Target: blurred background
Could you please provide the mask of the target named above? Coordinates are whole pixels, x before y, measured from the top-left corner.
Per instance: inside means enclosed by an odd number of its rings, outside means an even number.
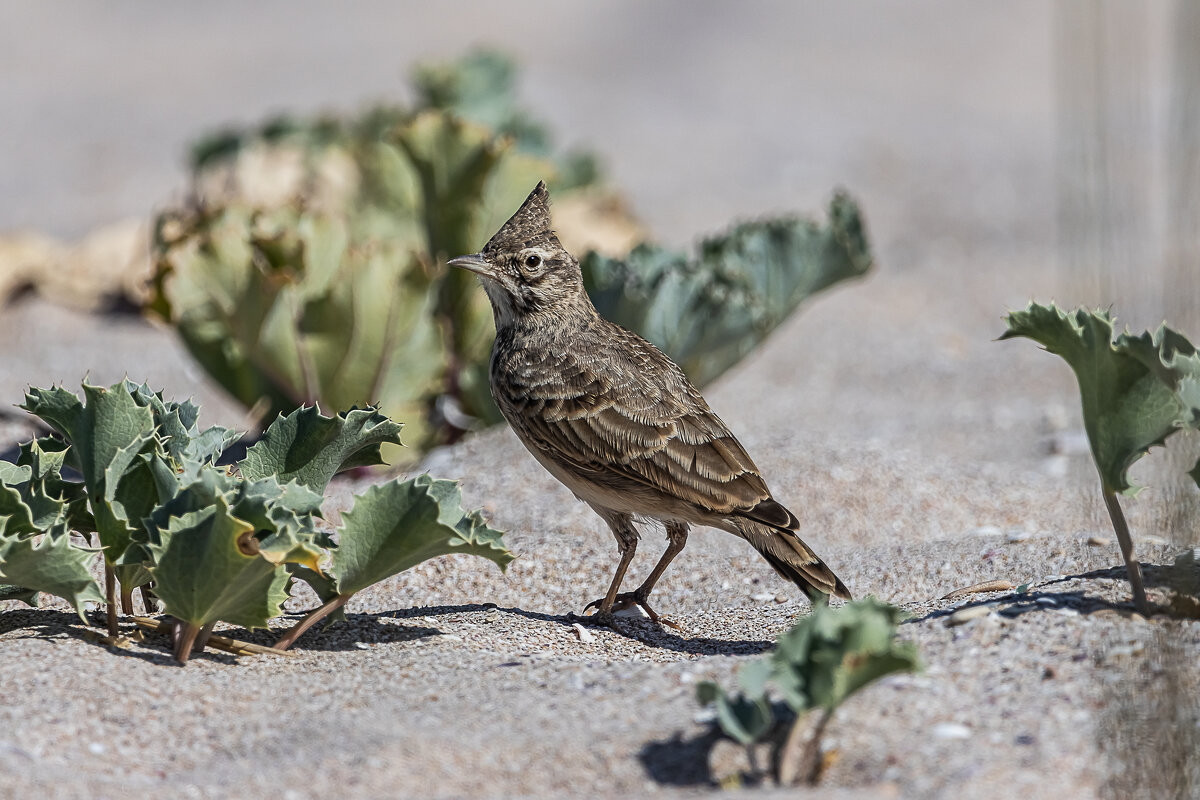
[[[1199,329],[1197,285],[1187,279],[1197,251],[1197,83],[1200,13],[1191,3],[1048,2],[968,3],[922,0],[899,6],[834,2],[642,3],[361,3],[345,10],[314,2],[210,3],[201,8],[121,3],[6,4],[0,41],[0,98],[7,123],[0,128],[0,287],[9,298],[0,320],[6,362],[0,372],[0,396],[17,399],[26,384],[117,379],[137,363],[153,383],[196,391],[215,421],[243,422],[246,409],[212,384],[165,330],[149,331],[137,315],[96,315],[113,307],[112,285],[145,283],[152,219],[189,200],[194,146],[219,130],[254,130],[280,115],[310,121],[326,115],[352,119],[381,104],[403,107],[417,103],[416,65],[449,63],[483,45],[513,58],[516,105],[553,136],[555,150],[587,150],[637,236],[682,251],[739,220],[798,213],[819,218],[835,187],[848,188],[865,214],[877,271],[928,276],[930,310],[954,306],[991,321],[1034,296],[1070,305],[1111,306],[1131,326],[1156,326],[1165,316],[1185,332]],[[932,290],[969,281],[981,291],[958,298]]]
[[[521,66],[520,96],[565,144],[593,148],[649,228],[665,240],[682,244],[739,216],[822,205],[834,184],[850,185],[867,201],[883,244],[918,222],[951,235],[1029,237],[1053,212],[1054,5],[1042,2],[987,3],[917,2],[898,7],[830,2],[682,3],[447,3],[437,4],[367,2],[342,10],[317,2],[211,3],[201,8],[69,2],[5,6],[0,100],[8,111],[0,138],[0,230],[34,229],[70,238],[127,216],[146,216],[181,189],[187,146],[204,132],[231,123],[252,124],[274,113],[354,112],[375,101],[412,99],[407,77],[415,62],[451,60],[480,43],[511,53]]]
[[[149,240],[152,218],[189,197],[189,158],[197,142],[219,130],[254,128],[279,115],[354,117],[379,104],[412,106],[416,64],[445,64],[485,45],[514,59],[516,102],[553,135],[556,149],[587,149],[641,237],[681,250],[739,220],[797,212],[818,217],[836,187],[848,188],[866,216],[876,270],[933,272],[940,281],[982,281],[989,319],[1035,295],[1065,304],[1111,305],[1132,327],[1157,325],[1165,316],[1185,332],[1199,329],[1197,283],[1187,280],[1199,246],[1196,187],[1200,178],[1197,85],[1200,12],[1191,3],[1011,2],[1001,4],[922,0],[899,6],[834,2],[507,3],[362,3],[340,10],[318,2],[210,3],[201,8],[124,2],[5,5],[0,36],[0,98],[7,123],[0,128],[0,284],[11,297],[0,319],[6,366],[0,372],[0,396],[16,398],[27,383],[119,379],[139,353],[152,381],[194,387],[219,422],[244,413],[184,358],[169,334],[143,340],[144,323],[135,317],[97,319],[104,283],[146,276],[146,255],[124,250]],[[73,343],[94,343],[100,335],[107,344],[84,355]],[[56,335],[32,335],[35,318]]]
[[[1044,1],[991,4],[924,1],[894,7],[837,3],[508,3],[362,3],[345,10],[314,2],[216,3],[193,7],[68,3],[4,6],[0,92],[7,122],[0,130],[0,284],[11,300],[0,317],[6,360],[0,372],[0,396],[16,399],[27,384],[115,381],[128,371],[179,393],[195,391],[210,421],[247,425],[244,406],[216,388],[167,331],[150,330],[138,316],[96,315],[114,306],[114,284],[137,305],[150,260],[145,251],[155,215],[187,203],[195,144],[222,129],[253,130],[279,115],[310,121],[325,113],[351,119],[380,104],[410,106],[417,100],[412,76],[418,64],[445,64],[486,45],[514,59],[516,102],[553,135],[556,149],[587,149],[639,237],[682,251],[740,220],[799,213],[819,219],[835,188],[848,188],[866,216],[876,268],[897,274],[930,269],[987,283],[989,321],[1040,289],[1013,277],[1007,265],[1046,275],[1056,261],[1056,33],[1064,15]],[[472,250],[488,235],[478,226]]]

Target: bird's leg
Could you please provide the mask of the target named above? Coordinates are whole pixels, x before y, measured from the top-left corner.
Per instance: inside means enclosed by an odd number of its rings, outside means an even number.
[[[666,550],[650,574],[638,589],[632,592],[617,593],[620,581],[615,581],[604,601],[594,601],[588,608],[599,604],[603,612],[605,602],[612,608],[621,610],[635,605],[643,609],[651,621],[680,629],[679,625],[663,618],[648,605],[648,598],[657,582],[674,558],[683,550],[687,540],[688,525],[682,522],[673,521],[665,523],[669,542]],[[625,570],[619,567],[618,573],[622,578]]]
[[[593,601],[585,606],[584,613],[594,607],[599,607],[595,616],[597,622],[608,625],[611,621],[613,606],[617,599],[620,586],[636,552],[638,533],[632,522],[632,517],[627,514],[605,513],[601,515],[609,525],[617,541],[620,554],[620,560],[609,588],[603,599]]]
[[[619,597],[628,604],[635,604],[641,607],[653,621],[679,628],[676,623],[661,618],[648,604],[648,598],[656,583],[676,556],[684,549],[688,535],[688,524],[680,521],[670,521],[665,523],[668,540],[668,547],[644,582],[633,592]]]

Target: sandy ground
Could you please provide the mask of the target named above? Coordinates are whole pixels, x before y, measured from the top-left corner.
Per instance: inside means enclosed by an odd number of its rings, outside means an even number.
[[[834,758],[820,797],[1092,797],[1121,762],[1103,747],[1117,719],[1137,721],[1128,694],[1135,678],[1164,671],[1156,642],[1168,635],[1195,664],[1200,625],[1130,619],[1119,555],[1094,496],[1068,369],[1026,341],[995,343],[1005,309],[1054,292],[1050,7],[1035,2],[973,7],[925,2],[897,7],[661,4],[639,13],[633,5],[472,8],[465,29],[445,23],[460,5],[433,12],[364,5],[348,20],[311,7],[285,16],[277,3],[238,9],[239,23],[131,5],[7,11],[31,34],[0,49],[3,58],[39,63],[34,42],[54,29],[64,55],[41,78],[11,75],[0,87],[0,103],[26,111],[20,158],[0,162],[16,191],[0,196],[0,226],[30,226],[69,235],[116,216],[142,213],[179,184],[172,165],[195,130],[228,118],[255,120],[272,108],[350,107],[394,85],[397,66],[484,38],[518,52],[526,63],[526,97],[569,141],[593,143],[650,227],[672,242],[772,209],[818,209],[834,184],[848,185],[866,207],[880,263],[875,275],[815,300],[706,394],[761,466],[778,498],[803,519],[803,535],[855,592],[901,604],[913,614],[901,634],[920,645],[925,672],[886,680],[847,702],[828,731]],[[162,640],[119,651],[90,642],[78,620],[55,608],[0,612],[0,797],[234,796],[341,797],[689,796],[711,792],[730,754],[715,743],[693,690],[700,679],[730,681],[739,664],[762,653],[808,606],[745,546],[720,531],[696,532],[654,597],[682,633],[631,619],[580,642],[571,615],[604,590],[617,553],[604,525],[539,468],[507,430],[492,430],[430,455],[421,469],[462,480],[468,504],[483,507],[520,557],[507,572],[452,557],[428,563],[355,596],[347,623],[299,642],[290,658],[201,655],[183,669],[172,666]],[[241,412],[200,376],[169,333],[126,317],[93,317],[30,299],[0,312],[0,400],[18,403],[25,384],[111,382],[126,374],[202,402],[207,423],[238,424]],[[99,177],[77,169],[88,148],[50,158],[64,115],[69,126],[95,116],[79,139],[100,141]],[[1033,586],[1029,593],[938,600],[952,590],[994,578]],[[1161,501],[1150,491],[1129,504],[1135,533],[1154,533]],[[640,580],[664,541],[649,530],[629,581]],[[988,601],[991,612],[954,628],[946,624],[955,607]],[[1176,549],[1152,539],[1139,550],[1146,564],[1169,565]],[[29,435],[17,412],[0,418],[0,444]],[[343,508],[355,486],[337,483],[329,507]],[[105,52],[120,53],[101,75],[86,68]],[[329,69],[316,69],[297,42],[310,44]],[[42,89],[57,80],[69,91],[57,101]],[[143,126],[126,137],[121,113]]]

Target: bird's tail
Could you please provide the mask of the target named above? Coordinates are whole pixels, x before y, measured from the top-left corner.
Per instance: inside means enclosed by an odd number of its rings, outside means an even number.
[[[832,595],[848,600],[852,599],[849,590],[833,572],[800,538],[794,531],[776,527],[745,518],[734,518],[729,521],[737,528],[737,532],[753,546],[781,576],[797,585],[814,602],[820,599],[817,595],[827,596]]]

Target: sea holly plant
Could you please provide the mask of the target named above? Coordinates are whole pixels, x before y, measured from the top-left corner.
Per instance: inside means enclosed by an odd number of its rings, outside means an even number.
[[[781,785],[791,785],[802,779],[811,784],[818,783],[822,763],[820,745],[823,734],[837,708],[850,696],[880,678],[893,673],[918,671],[920,667],[915,644],[897,641],[896,630],[904,612],[893,606],[869,598],[848,603],[836,611],[825,604],[815,606],[813,612],[779,637],[772,655],[745,665],[739,671],[740,692],[734,696],[715,683],[706,681],[697,687],[697,698],[704,706],[715,706],[719,728],[728,736],[746,747],[771,736],[779,723],[772,699],[777,696],[796,716],[776,754],[776,778]],[[806,742],[802,741],[805,730],[804,720],[811,710],[820,714]]]
[[[494,330],[490,305],[470,272],[446,269],[447,258],[477,251],[542,179],[556,196],[556,225],[570,248],[571,208],[577,229],[633,228],[614,192],[604,186],[593,155],[557,149],[547,129],[516,101],[514,62],[493,52],[479,51],[449,64],[418,67],[414,79],[416,100],[411,106],[381,105],[354,116],[272,119],[258,127],[208,136],[192,150],[192,188],[187,201],[158,215],[152,246],[154,274],[147,312],[173,325],[191,354],[214,379],[247,408],[266,409],[265,418],[311,402],[332,409],[373,403],[389,416],[406,419],[407,451],[388,450],[391,459],[413,459],[430,447],[456,440],[465,430],[502,421],[487,388],[487,366]],[[645,242],[625,255],[641,230],[602,255],[579,248],[586,283],[601,313],[654,341],[702,386],[747,354],[813,292],[868,270],[872,261],[862,216],[851,198],[838,194],[825,224],[791,217],[742,224],[704,241],[692,257]]]
[[[285,649],[318,621],[341,608],[358,591],[433,557],[458,553],[484,557],[504,568],[514,558],[503,544],[500,532],[490,528],[477,512],[465,512],[461,505],[461,493],[456,482],[434,479],[425,474],[404,483],[392,482],[372,487],[357,499],[353,508],[344,515],[338,531],[338,543],[327,571],[331,580],[312,585],[325,602],[302,620],[275,645]]]
[[[1130,532],[1118,496],[1135,494],[1139,489],[1130,483],[1128,471],[1153,446],[1162,445],[1168,436],[1183,428],[1200,425],[1200,354],[1182,334],[1164,325],[1156,331],[1134,335],[1126,331],[1114,337],[1112,317],[1105,311],[1065,311],[1053,305],[1030,304],[1025,310],[1012,312],[1007,316],[1008,328],[1000,339],[1023,337],[1035,340],[1048,351],[1064,358],[1078,379],[1085,431],[1100,479],[1103,498],[1125,560],[1135,604],[1143,614],[1150,611]],[[1191,475],[1200,477],[1200,463]]]
[[[849,195],[837,193],[829,205],[827,225],[800,218],[782,218],[743,223],[724,233],[702,241],[694,258],[650,244],[640,245],[621,260],[590,253],[581,260],[585,282],[597,309],[608,318],[646,337],[675,360],[697,385],[706,385],[739,361],[810,296],[838,282],[864,275],[873,263],[861,211]]]
[[[30,389],[23,406],[58,432],[22,446],[15,463],[0,462],[0,599],[34,602],[39,591],[65,598],[83,619],[85,602],[106,602],[110,637],[118,634],[117,600],[119,584],[122,611],[133,614],[132,590],[140,585],[149,612],[156,597],[169,617],[176,659],[184,663],[196,647],[204,647],[218,621],[261,629],[277,616],[300,580],[309,584],[325,602],[278,645],[284,649],[316,621],[341,607],[356,592],[427,559],[450,552],[482,556],[504,568],[512,558],[499,531],[489,528],[477,513],[464,511],[457,485],[423,475],[407,481],[395,480],[370,488],[344,516],[342,526],[332,534],[322,520],[321,507],[327,485],[338,472],[382,463],[381,448],[399,444],[400,425],[373,409],[353,409],[330,418],[309,406],[278,417],[237,464],[218,466],[237,434],[219,427],[200,429],[196,405],[169,401],[145,386],[126,381],[107,388],[84,385],[83,400],[62,388]],[[92,575],[91,564],[103,553],[105,592]],[[79,480],[63,476],[65,467],[78,472]]]
[[[155,273],[148,311],[174,325],[194,357],[235,399],[273,415],[310,402],[337,409],[374,402],[388,415],[408,420],[409,453],[389,450],[393,458],[409,458],[461,434],[468,420],[499,420],[486,389],[485,366],[493,336],[490,305],[469,274],[445,268],[446,259],[473,250],[507,218],[540,178],[565,191],[595,183],[594,159],[582,154],[557,156],[549,136],[515,100],[513,65],[486,51],[447,66],[421,68],[416,79],[418,100],[412,107],[380,106],[352,117],[273,120],[259,128],[211,136],[194,150],[192,194],[184,205],[164,211],[156,221],[153,248]]]

